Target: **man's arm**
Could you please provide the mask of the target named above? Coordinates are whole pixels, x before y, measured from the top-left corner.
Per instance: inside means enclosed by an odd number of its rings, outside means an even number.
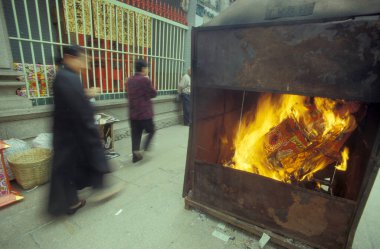
[[[180,94],[182,93],[184,88],[185,82],[185,76],[183,76],[178,84],[178,88],[177,92]]]
[[[88,88],[84,89],[85,93],[88,98],[93,98],[99,95],[101,91],[101,89],[97,87],[91,87],[93,88]]]
[[[157,96],[157,92],[154,88],[152,84],[151,80],[146,78],[145,83],[145,88],[146,92],[150,98],[155,98]]]
[[[184,79],[183,89],[190,87],[190,76],[186,75],[185,74]]]
[[[183,93],[184,89],[188,88],[189,86],[190,88],[190,78],[186,73],[182,78],[179,84],[179,91],[177,92],[182,93]]]

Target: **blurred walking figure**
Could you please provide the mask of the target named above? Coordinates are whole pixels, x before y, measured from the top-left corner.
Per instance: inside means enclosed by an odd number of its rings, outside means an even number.
[[[155,132],[155,129],[153,121],[153,109],[151,99],[152,98],[156,97],[157,93],[152,84],[151,80],[147,77],[148,69],[148,64],[143,60],[141,59],[136,61],[135,66],[135,75],[128,79],[126,84],[129,109],[129,115],[132,137],[132,145],[133,163],[140,161],[143,157],[143,152],[149,150],[149,147]],[[143,144],[143,149],[140,150],[142,134],[145,129],[148,134]]]
[[[48,207],[48,212],[53,215],[70,214],[74,214],[77,210],[85,205],[86,201],[78,198],[77,190],[90,186],[98,190],[103,189],[104,185],[103,176],[111,171],[106,160],[97,125],[95,123],[93,110],[88,98],[82,86],[79,75],[82,69],[86,68],[86,55],[84,49],[77,45],[72,45],[64,48],[64,55],[53,85],[54,95],[53,141],[54,151]]]
[[[180,96],[181,101],[182,99],[183,115],[184,123],[185,127],[190,125],[190,103],[191,83],[191,69],[188,69],[187,73],[184,75],[178,85],[178,93]]]

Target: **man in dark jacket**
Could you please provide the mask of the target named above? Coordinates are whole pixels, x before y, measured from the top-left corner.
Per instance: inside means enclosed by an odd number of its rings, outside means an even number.
[[[110,169],[106,161],[97,125],[95,123],[93,109],[83,89],[79,75],[82,69],[86,67],[84,48],[75,45],[64,48],[64,54],[63,63],[58,71],[53,85],[54,95],[53,142],[54,151],[48,207],[48,212],[53,215],[72,214],[85,205],[85,200],[79,200],[77,190],[89,186],[98,189],[103,188],[103,178],[104,174],[109,173]]]
[[[143,60],[137,60],[135,66],[135,75],[128,79],[127,86],[129,109],[129,114],[132,137],[132,143],[133,163],[140,161],[143,157],[143,152],[148,150],[154,134],[153,111],[151,99],[152,98],[156,97],[157,93],[147,75],[147,63]],[[141,138],[144,130],[148,133],[143,145],[143,151],[140,151]]]

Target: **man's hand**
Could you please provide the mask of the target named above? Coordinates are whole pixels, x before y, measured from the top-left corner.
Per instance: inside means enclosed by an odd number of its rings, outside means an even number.
[[[100,88],[96,87],[91,87],[93,88],[85,89],[84,88],[86,96],[89,98],[93,98],[100,94],[101,91]]]

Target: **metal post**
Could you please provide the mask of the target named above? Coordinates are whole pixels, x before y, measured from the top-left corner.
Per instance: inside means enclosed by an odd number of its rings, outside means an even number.
[[[182,31],[180,28],[178,36],[179,35],[178,51],[179,69],[178,68],[179,73],[179,77],[178,82],[179,82],[182,76],[183,72],[181,71],[182,69],[182,40],[183,36],[182,38]],[[178,84],[177,87],[178,89]]]
[[[157,56],[157,24],[158,20],[155,19],[151,21],[153,22],[154,20],[154,24],[155,28],[153,29],[152,27],[152,33],[154,30],[154,35],[155,37],[154,42],[154,76],[155,86],[157,87],[158,82],[157,81],[157,61],[158,63]],[[153,46],[153,43],[152,41],[152,45]],[[153,38],[153,33],[152,36]]]
[[[119,94],[120,90],[120,85],[119,62],[119,38],[118,25],[119,9],[120,11],[119,7],[117,7],[115,8],[116,18],[115,26],[116,32],[116,56],[117,56],[116,60],[117,66],[116,65],[117,71],[117,91]]]
[[[30,46],[31,50],[33,65],[34,69],[34,73],[36,81],[37,97],[40,97],[39,80],[38,80],[36,63],[35,58],[34,47],[32,42],[30,42]],[[26,0],[24,0],[25,15],[26,17],[28,33],[29,39],[32,39],[31,28],[30,26],[29,13],[27,5]],[[25,63],[23,66],[25,67]]]
[[[90,88],[89,76],[88,69],[88,63],[87,48],[86,50],[87,45],[86,36],[87,38],[86,29],[86,19],[84,9],[84,0],[81,0],[82,10],[83,28],[83,34],[84,40],[85,52],[86,58],[85,56],[86,64],[86,75],[87,87]]]
[[[140,47],[141,49],[140,54],[140,58],[142,58],[147,62],[148,62],[147,57],[146,49],[145,44],[146,41],[145,36],[145,20],[144,16],[140,15],[139,21],[140,33],[139,38],[140,36]]]
[[[141,38],[140,31],[140,16],[141,15],[137,14],[137,58],[141,57],[140,56],[140,36]]]
[[[41,52],[43,67],[45,80],[46,86],[46,91],[45,95],[48,96],[49,94],[49,87],[48,80],[47,76],[46,67],[45,53],[43,43],[40,43]],[[39,34],[40,41],[41,40],[43,40],[40,17],[40,13],[38,4],[37,0],[35,0],[36,9],[37,19],[37,23]]]
[[[61,56],[63,56],[62,41],[62,33],[61,26],[60,13],[58,0],[55,1],[56,7],[57,17],[58,25],[57,23],[59,36],[59,41],[61,45],[60,46]]]
[[[125,12],[124,9],[121,9],[122,13],[121,17],[122,17],[122,36],[122,69],[122,92],[125,92],[125,53],[124,55],[125,49],[125,34],[124,19]]]
[[[169,26],[166,22],[165,27],[166,25],[166,34],[165,45],[166,43],[165,52],[166,61],[165,66],[165,88],[162,90],[167,90],[169,85],[168,78],[168,68],[169,46],[169,41],[168,43],[169,37]]]
[[[127,78],[131,77],[130,76],[130,39],[131,41],[130,34],[130,27],[129,23],[130,19],[130,13],[128,10],[127,15],[127,35],[128,33],[127,38],[127,63],[128,67],[127,74]],[[125,83],[126,83],[125,79],[124,82]],[[124,66],[123,66],[124,68],[126,67]],[[125,91],[127,90],[125,89],[124,89]]]
[[[79,38],[78,34],[79,32],[78,25],[77,14],[77,10],[75,2],[75,0],[73,0],[74,2],[74,17],[75,27],[76,43],[77,44],[79,45]],[[68,8],[67,11],[69,11]]]
[[[246,93],[245,91],[243,92],[242,101],[240,113],[239,123],[238,134],[240,134],[241,125],[242,121],[243,111],[244,110],[245,98]]]
[[[173,41],[173,27],[174,26],[170,25],[170,33],[169,48],[169,52],[168,50],[169,56],[169,70],[168,85],[168,89],[165,90],[171,90],[172,86],[172,67],[173,57],[172,53]]]
[[[175,85],[175,89],[178,89],[178,83],[180,79],[181,75],[181,72],[179,72],[180,68],[180,61],[179,54],[180,56],[179,47],[180,38],[179,40],[180,34],[180,28],[176,27],[176,56],[175,54],[176,62],[176,72]]]
[[[80,45],[79,44],[79,39],[78,32],[79,34],[78,24],[76,7],[75,0],[73,0],[74,2],[74,16],[75,28],[76,44]],[[82,75],[81,72],[79,75],[83,86],[83,84]],[[69,11],[68,8],[67,11]]]
[[[46,0],[46,5],[48,21],[49,37],[51,42],[53,42],[52,32],[52,28],[51,25],[52,21],[50,13],[50,5],[48,0]],[[54,45],[52,44],[50,45],[51,49],[52,58],[53,64],[53,68],[55,74],[56,72],[55,55],[54,49]],[[46,80],[48,80],[47,77]]]
[[[99,15],[99,1],[96,1],[96,10],[97,18],[96,16],[97,22],[98,44],[98,55],[99,69],[100,81],[100,85],[101,93],[103,93],[103,79],[102,62],[102,56],[100,40],[101,40],[100,20]],[[103,7],[103,16],[104,14],[104,5]]]
[[[174,26],[172,26],[172,66],[171,79],[172,83],[170,91],[174,89],[175,82],[175,78],[176,68],[175,69],[176,62],[176,58],[175,56],[176,52],[175,48],[176,42],[176,36],[175,38],[176,31],[176,27]]]
[[[162,42],[163,42],[162,47],[162,58],[163,56],[162,63],[162,86],[161,90],[165,90],[166,88],[166,76],[165,78],[166,72],[166,68],[167,54],[166,56],[167,40],[166,35],[167,31],[165,23],[163,21],[163,28],[162,33],[163,37]]]
[[[154,76],[152,70],[153,72],[152,66],[153,68],[153,19],[151,18],[149,18],[150,23],[149,27],[150,25],[150,33],[149,31],[150,37],[149,36],[150,40],[150,45],[149,43],[150,47],[149,49],[150,53],[150,58],[151,66],[150,75],[152,83],[154,84],[153,82],[153,78]]]
[[[103,28],[104,36],[103,38],[104,42],[105,54],[105,63],[106,81],[106,93],[109,93],[108,85],[109,81],[108,76],[108,62],[107,41],[106,24],[106,4],[103,4],[103,24],[104,24]]]
[[[158,69],[159,67],[158,73],[159,71],[158,79],[158,83],[157,90],[161,90],[162,86],[162,52],[163,40],[162,42],[163,37],[162,33],[163,29],[162,27],[162,23],[163,22],[159,21],[159,33],[158,31],[159,36],[158,43],[159,41],[158,50]]]
[[[134,76],[135,72],[135,65],[134,67],[135,61],[135,54],[134,54],[136,50],[135,51],[136,36],[135,32],[136,18],[136,13],[133,13],[133,26],[132,24],[133,28],[133,54],[132,58],[133,60],[132,71]]]
[[[114,93],[114,75],[113,58],[113,32],[114,22],[113,15],[114,7],[109,6],[110,14],[109,13],[110,25],[110,50],[111,56],[110,54],[111,66],[111,85],[112,93]]]
[[[181,74],[185,73],[184,72],[184,55],[185,43],[185,39],[186,35],[185,30],[182,30],[182,42],[181,53],[182,59],[181,70]]]
[[[177,89],[178,77],[178,40],[178,27],[175,27],[175,38],[174,55],[175,60],[174,71],[174,81],[173,90],[175,90]]]
[[[89,2],[90,13],[91,33],[91,47],[92,47],[91,51],[92,71],[93,83],[93,87],[96,87],[96,82],[95,65],[95,60],[94,55],[95,57],[94,50],[94,34],[93,19],[92,13],[93,11],[92,1]]]
[[[29,81],[26,73],[24,57],[23,48],[21,40],[18,41],[18,42],[21,58],[22,65],[23,67],[23,71],[25,78],[26,88],[28,97],[30,97],[29,85]],[[15,22],[17,38],[18,36],[20,39],[20,33],[19,26],[16,9],[15,4],[15,0],[12,0],[12,6],[13,14]]]
[[[67,1],[70,1],[68,0],[64,0],[65,6],[64,10],[65,18],[66,28],[68,39],[68,44],[71,44],[71,40],[69,28],[68,15],[68,8]]]

